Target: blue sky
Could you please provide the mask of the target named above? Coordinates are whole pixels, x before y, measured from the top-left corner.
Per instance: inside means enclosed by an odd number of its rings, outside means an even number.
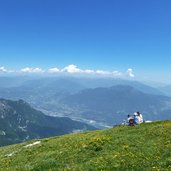
[[[1,71],[3,67],[13,70],[25,68],[29,67],[46,69],[51,68],[64,68],[69,65],[73,64],[81,70],[99,70],[124,72],[131,68],[139,79],[153,79],[157,81],[164,81],[171,80],[170,72],[171,68],[171,1],[169,0],[80,0],[0,0],[0,63]]]

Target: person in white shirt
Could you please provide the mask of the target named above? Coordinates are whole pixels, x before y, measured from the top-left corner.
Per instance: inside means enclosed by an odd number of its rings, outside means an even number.
[[[134,115],[134,120],[135,124],[139,124],[143,123],[143,118],[141,113],[139,112],[135,112]]]
[[[141,113],[140,112],[136,112],[138,117],[139,122],[140,123],[138,124],[143,123],[143,117]]]
[[[134,115],[134,124],[139,124],[139,118],[137,114],[137,112],[135,112]]]

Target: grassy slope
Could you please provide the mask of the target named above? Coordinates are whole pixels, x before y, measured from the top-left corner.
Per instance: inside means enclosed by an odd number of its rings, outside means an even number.
[[[32,170],[36,171],[51,170],[81,170],[79,171],[87,170],[91,171],[102,170],[135,170],[139,171],[162,170],[171,170],[171,121],[160,122],[148,123],[133,127],[121,126],[106,130],[95,131],[84,133],[44,139],[40,139],[41,143],[27,148],[23,147],[27,144],[33,143],[35,141],[31,141],[21,144],[9,146],[0,149],[0,170],[6,171],[7,170],[11,171],[20,170],[25,171]],[[13,154],[10,157],[9,154]]]

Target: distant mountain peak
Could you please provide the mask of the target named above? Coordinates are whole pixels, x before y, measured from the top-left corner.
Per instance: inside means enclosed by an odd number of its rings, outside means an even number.
[[[24,141],[29,139],[40,138],[58,135],[66,134],[71,133],[76,130],[88,130],[95,129],[95,128],[84,123],[74,121],[68,118],[62,118],[47,116],[43,114],[43,113],[32,108],[29,104],[22,100],[14,101],[2,99],[0,99],[0,136],[2,137],[2,141],[0,142],[0,146]]]

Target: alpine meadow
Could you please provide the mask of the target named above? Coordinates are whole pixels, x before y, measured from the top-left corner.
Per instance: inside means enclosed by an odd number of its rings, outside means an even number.
[[[50,170],[54,171],[59,170],[91,170],[95,171],[102,170],[140,170],[145,171],[149,170],[151,171],[155,170],[168,171],[171,169],[171,121],[164,121],[162,122],[157,122],[145,124],[133,127],[123,126],[119,126],[111,129],[89,132],[78,134],[35,140],[20,144],[6,147],[0,149],[0,155],[1,169],[2,171],[11,170],[16,171],[20,170],[25,171],[30,170],[34,171],[39,170]]]

